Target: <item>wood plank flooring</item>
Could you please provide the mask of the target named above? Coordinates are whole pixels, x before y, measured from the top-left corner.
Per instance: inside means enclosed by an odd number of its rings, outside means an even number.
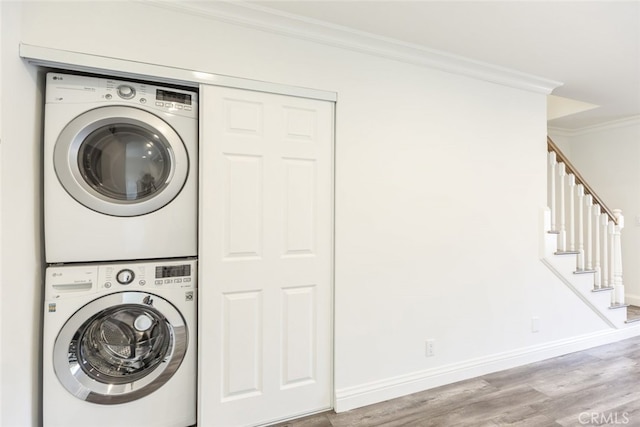
[[[281,427],[451,427],[465,426],[476,427],[517,426],[521,427],[617,425],[640,426],[640,336],[618,342],[475,378],[338,414],[331,411],[275,425]]]
[[[640,307],[632,305],[631,305],[627,307],[627,317],[628,321],[640,321]]]

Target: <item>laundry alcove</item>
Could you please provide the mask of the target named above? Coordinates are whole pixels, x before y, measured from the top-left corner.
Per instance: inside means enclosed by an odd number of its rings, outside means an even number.
[[[199,350],[198,423],[206,426],[258,425],[331,408],[333,403],[333,203],[334,113],[335,93],[244,79],[39,47],[22,44],[20,54],[35,66],[132,78],[200,88],[199,211],[199,293],[198,340]]]

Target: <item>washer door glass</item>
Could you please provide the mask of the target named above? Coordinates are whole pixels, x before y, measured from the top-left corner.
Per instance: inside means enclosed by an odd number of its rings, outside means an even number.
[[[164,189],[168,183],[171,172],[172,158],[170,146],[166,139],[139,126],[130,124],[115,124],[100,127],[87,136],[80,146],[78,160],[78,167],[83,178],[96,192],[108,199],[120,201],[134,201],[148,199]]]
[[[72,358],[76,359],[85,374],[96,381],[112,384],[124,384],[141,379],[154,370],[170,351],[173,337],[171,331],[162,315],[152,308],[133,305],[124,305],[108,309],[94,316],[82,325],[71,341],[70,348],[73,352]]]
[[[88,208],[105,214],[124,217],[148,214],[170,203],[179,193],[187,180],[189,168],[189,159],[184,143],[174,129],[158,116],[137,108],[124,106],[108,106],[90,110],[76,117],[62,130],[55,144],[53,162],[58,179],[67,192],[77,201]]]
[[[156,390],[172,377],[182,362],[187,348],[187,332],[183,317],[173,305],[158,296],[140,292],[124,292],[105,296],[88,304],[75,313],[65,324],[57,337],[54,347],[54,368],[59,380],[66,389],[80,399],[101,404],[114,404],[132,401],[145,396]]]

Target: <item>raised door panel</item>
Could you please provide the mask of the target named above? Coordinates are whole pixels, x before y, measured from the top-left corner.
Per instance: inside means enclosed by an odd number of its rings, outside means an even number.
[[[317,231],[317,194],[316,161],[312,159],[297,159],[285,158],[283,162],[284,183],[284,216],[282,220],[285,236],[284,256],[312,256],[315,251],[315,238]]]
[[[281,341],[282,345],[281,354],[281,388],[293,388],[317,381],[317,372],[316,367],[318,354],[317,350],[318,338],[317,334],[316,291],[316,285],[282,289],[282,322]]]
[[[223,331],[222,344],[222,401],[241,399],[259,395],[262,391],[262,371],[263,367],[262,334],[263,327],[262,320],[262,303],[261,292],[226,293],[223,297],[222,324]]]
[[[224,176],[225,180],[223,185],[224,225],[225,259],[260,258],[262,250],[262,223],[263,219],[262,168],[262,157],[250,155],[225,154],[223,162]]]

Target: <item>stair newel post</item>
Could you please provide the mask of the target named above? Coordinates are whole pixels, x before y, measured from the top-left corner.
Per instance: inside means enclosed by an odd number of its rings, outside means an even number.
[[[593,217],[592,221],[594,226],[593,235],[594,240],[593,245],[593,269],[595,270],[594,281],[594,287],[597,289],[601,288],[601,271],[600,248],[600,235],[601,231],[600,227],[601,223],[600,218],[601,210],[599,205],[595,204],[592,208],[593,214],[592,212]]]
[[[558,251],[563,252],[567,251],[566,238],[566,224],[565,220],[566,216],[565,213],[566,209],[565,196],[565,179],[566,175],[565,164],[559,161],[558,166],[558,179],[557,186],[559,191],[557,207],[558,209],[558,224],[559,228],[558,245]]]
[[[625,293],[623,281],[622,259],[621,236],[621,231],[624,226],[624,218],[620,209],[614,209],[613,213],[616,218],[617,224],[614,225],[613,230],[613,238],[614,256],[613,265],[614,287],[614,292],[616,300],[615,302],[619,304],[625,304]]]
[[[572,173],[567,176],[568,195],[567,197],[568,207],[567,224],[566,224],[568,232],[568,251],[576,251],[575,234],[576,223],[575,216],[575,177]]]
[[[602,251],[601,258],[602,260],[601,265],[602,269],[601,274],[602,280],[601,285],[606,288],[612,286],[609,282],[609,270],[610,266],[609,247],[608,239],[609,235],[608,231],[609,227],[609,218],[607,214],[601,214],[600,218],[602,233],[602,240],[601,245]]]
[[[586,223],[584,228],[585,232],[585,270],[593,270],[592,259],[593,253],[592,248],[592,244],[593,240],[592,235],[592,220],[591,209],[593,205],[592,196],[588,194],[585,198],[585,223]]]
[[[548,199],[549,207],[551,214],[551,222],[550,226],[552,231],[557,231],[556,224],[556,173],[557,169],[556,152],[548,152]]]
[[[585,270],[584,238],[584,205],[585,203],[584,198],[585,196],[584,191],[584,187],[582,184],[578,184],[576,194],[577,192],[577,198],[576,202],[577,206],[577,249],[578,253],[577,258],[577,270],[580,271]]]

